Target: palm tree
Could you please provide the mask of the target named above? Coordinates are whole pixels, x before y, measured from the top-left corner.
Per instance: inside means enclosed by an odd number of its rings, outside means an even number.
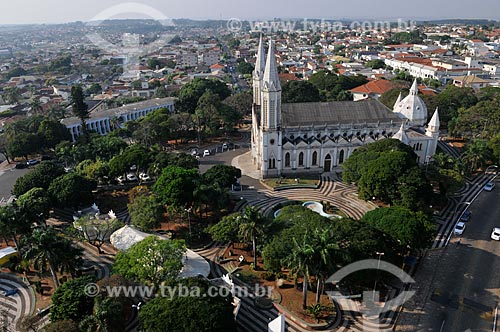
[[[5,93],[4,95],[7,102],[14,104],[18,104],[21,98],[21,94],[19,88],[15,87],[10,87],[5,89]]]
[[[314,254],[313,261],[315,261],[315,275],[317,280],[316,299],[316,303],[320,303],[320,297],[322,293],[325,280],[333,271],[337,258],[340,258],[341,254],[339,245],[334,238],[332,230],[329,227],[325,229],[314,228],[312,238],[314,249]]]
[[[57,235],[54,229],[50,227],[42,227],[34,229],[31,235],[25,243],[24,258],[32,261],[35,267],[41,273],[45,272],[48,268],[54,281],[54,286],[57,290],[59,284],[57,273],[58,270],[72,272],[80,260],[81,251],[75,248],[73,248],[70,241]]]
[[[466,145],[466,149],[462,156],[462,161],[469,166],[469,171],[473,172],[474,171],[485,165],[488,160],[491,159],[491,151],[488,147],[486,140],[480,139],[474,139]]]
[[[256,240],[256,239],[264,234],[265,220],[264,216],[258,212],[255,208],[251,207],[247,207],[243,213],[241,217],[241,223],[239,229],[239,236],[245,243],[252,242],[253,254],[254,268],[257,268]]]
[[[32,99],[31,99],[29,103],[31,110],[33,113],[34,114],[40,114],[42,110],[42,105],[40,99],[41,98],[36,97]]]
[[[314,268],[316,262],[314,260],[315,253],[315,249],[313,245],[310,244],[311,240],[309,234],[306,232],[303,236],[300,242],[294,237],[293,240],[294,245],[294,249],[290,253],[288,257],[286,257],[284,262],[285,264],[295,276],[296,279],[301,274],[303,278],[303,309],[305,310],[307,307],[307,294],[310,277],[310,273]]]

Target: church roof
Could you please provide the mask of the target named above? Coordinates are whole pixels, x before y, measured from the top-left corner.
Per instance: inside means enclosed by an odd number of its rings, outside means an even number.
[[[286,127],[316,125],[344,124],[359,123],[365,123],[388,122],[393,121],[397,123],[401,122],[400,118],[383,104],[376,100],[365,100],[356,102],[350,101],[324,102],[300,103],[282,104],[282,125]]]

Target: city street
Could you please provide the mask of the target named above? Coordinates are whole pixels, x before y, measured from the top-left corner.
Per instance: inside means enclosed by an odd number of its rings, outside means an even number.
[[[13,163],[11,169],[8,168],[0,170],[0,200],[4,197],[7,201],[11,195],[11,191],[17,179],[27,173],[30,169],[15,169]]]
[[[493,227],[500,227],[500,210],[498,204],[500,200],[500,192],[497,187],[491,192],[483,191],[469,208],[472,213],[472,219],[466,224],[466,228],[462,236],[453,235],[447,248],[431,251],[422,263],[416,278],[416,286],[417,294],[408,307],[408,312],[403,316],[413,315],[410,320],[418,327],[416,331],[434,331],[445,332],[470,331],[474,332],[485,331],[493,331],[494,316],[499,299],[500,277],[499,271],[500,261],[500,242],[490,238]],[[403,325],[397,330],[414,331],[409,325],[407,320],[403,320]]]

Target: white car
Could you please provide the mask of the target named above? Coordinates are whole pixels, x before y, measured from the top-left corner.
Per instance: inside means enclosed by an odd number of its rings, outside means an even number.
[[[124,182],[125,181],[125,177],[124,176],[120,176],[115,179],[120,183],[120,184]]]
[[[496,227],[497,228],[493,228],[491,235],[491,239],[495,240],[496,241],[500,241],[500,228]]]
[[[492,191],[495,186],[495,184],[496,183],[491,182],[487,183],[484,187],[484,190],[490,192]]]
[[[148,174],[144,173],[140,173],[139,176],[140,180],[143,181],[150,181],[151,179]]]
[[[464,222],[458,222],[455,226],[454,230],[454,234],[458,235],[462,235],[465,229],[466,225]]]
[[[126,175],[128,181],[137,181],[137,177],[134,175],[136,174],[130,173]]]
[[[203,158],[204,157],[210,156],[210,151],[208,150],[204,150],[203,154]]]

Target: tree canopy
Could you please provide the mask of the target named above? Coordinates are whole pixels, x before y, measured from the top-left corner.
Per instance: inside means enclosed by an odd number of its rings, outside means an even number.
[[[183,279],[179,284],[175,284],[176,288],[182,286],[190,290],[197,289],[189,296],[181,296],[177,295],[171,298],[167,297],[158,297],[146,303],[139,312],[139,319],[141,328],[147,331],[166,332],[176,332],[195,331],[204,332],[221,331],[236,332],[237,328],[233,313],[232,296],[208,296],[208,287],[213,287],[208,281],[198,278]]]
[[[294,103],[313,102],[317,102],[321,101],[319,90],[311,83],[307,81],[287,81],[282,86],[282,99],[284,103]]]
[[[131,246],[128,250],[120,252],[116,255],[116,259],[113,265],[113,270],[126,278],[134,281],[158,286],[163,282],[177,279],[179,273],[183,265],[181,261],[186,250],[183,241],[161,239],[156,236],[150,236],[145,239]]]

